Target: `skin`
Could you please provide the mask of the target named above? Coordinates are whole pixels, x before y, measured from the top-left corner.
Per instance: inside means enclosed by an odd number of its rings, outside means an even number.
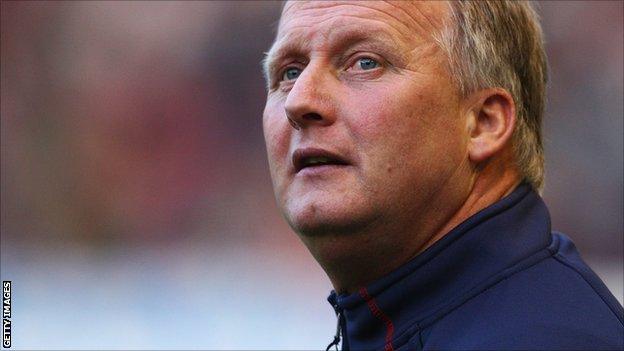
[[[267,56],[268,95],[263,117],[263,125],[271,174],[277,202],[288,222],[326,272],[338,293],[352,292],[397,268],[424,250],[465,219],[511,192],[520,180],[511,151],[511,136],[515,122],[515,105],[509,92],[498,88],[486,89],[462,98],[448,72],[446,56],[433,39],[449,17],[447,4],[442,2],[310,2],[296,1],[285,4],[275,42]],[[292,164],[292,154],[297,148],[320,147],[349,159],[349,166],[333,167],[311,174],[296,174]],[[379,65],[362,65],[371,59]],[[285,74],[289,70],[299,75]]]

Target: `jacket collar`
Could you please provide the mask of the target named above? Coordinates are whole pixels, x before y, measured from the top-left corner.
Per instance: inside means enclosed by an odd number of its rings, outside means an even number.
[[[391,350],[399,347],[403,340],[402,335],[411,335],[419,324],[450,308],[470,292],[482,285],[489,278],[534,253],[548,246],[550,241],[550,218],[545,204],[528,184],[522,183],[511,194],[467,219],[419,255],[394,271],[353,294],[337,294],[333,290],[327,299],[342,317],[343,350],[356,349],[380,349]]]

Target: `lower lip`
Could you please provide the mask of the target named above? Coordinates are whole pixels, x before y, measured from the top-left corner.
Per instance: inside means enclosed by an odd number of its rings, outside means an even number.
[[[297,172],[296,176],[312,176],[323,175],[332,172],[344,169],[348,166],[346,165],[322,165],[320,166],[313,166],[304,168]]]

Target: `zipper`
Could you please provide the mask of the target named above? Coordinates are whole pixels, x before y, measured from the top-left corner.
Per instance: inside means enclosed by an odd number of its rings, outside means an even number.
[[[343,317],[343,315],[342,311],[337,304],[332,305],[335,311],[337,319],[336,333],[335,334],[332,342],[327,346],[326,351],[330,350],[332,346],[335,346],[336,350],[337,351],[338,351],[338,344],[339,344],[341,340],[342,330],[341,326]]]

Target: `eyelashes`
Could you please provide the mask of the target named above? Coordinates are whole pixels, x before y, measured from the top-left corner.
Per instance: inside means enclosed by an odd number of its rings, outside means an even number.
[[[373,58],[365,56],[356,60],[356,62],[349,68],[354,68],[359,67],[360,70],[372,70],[381,67],[381,63],[377,60]]]

